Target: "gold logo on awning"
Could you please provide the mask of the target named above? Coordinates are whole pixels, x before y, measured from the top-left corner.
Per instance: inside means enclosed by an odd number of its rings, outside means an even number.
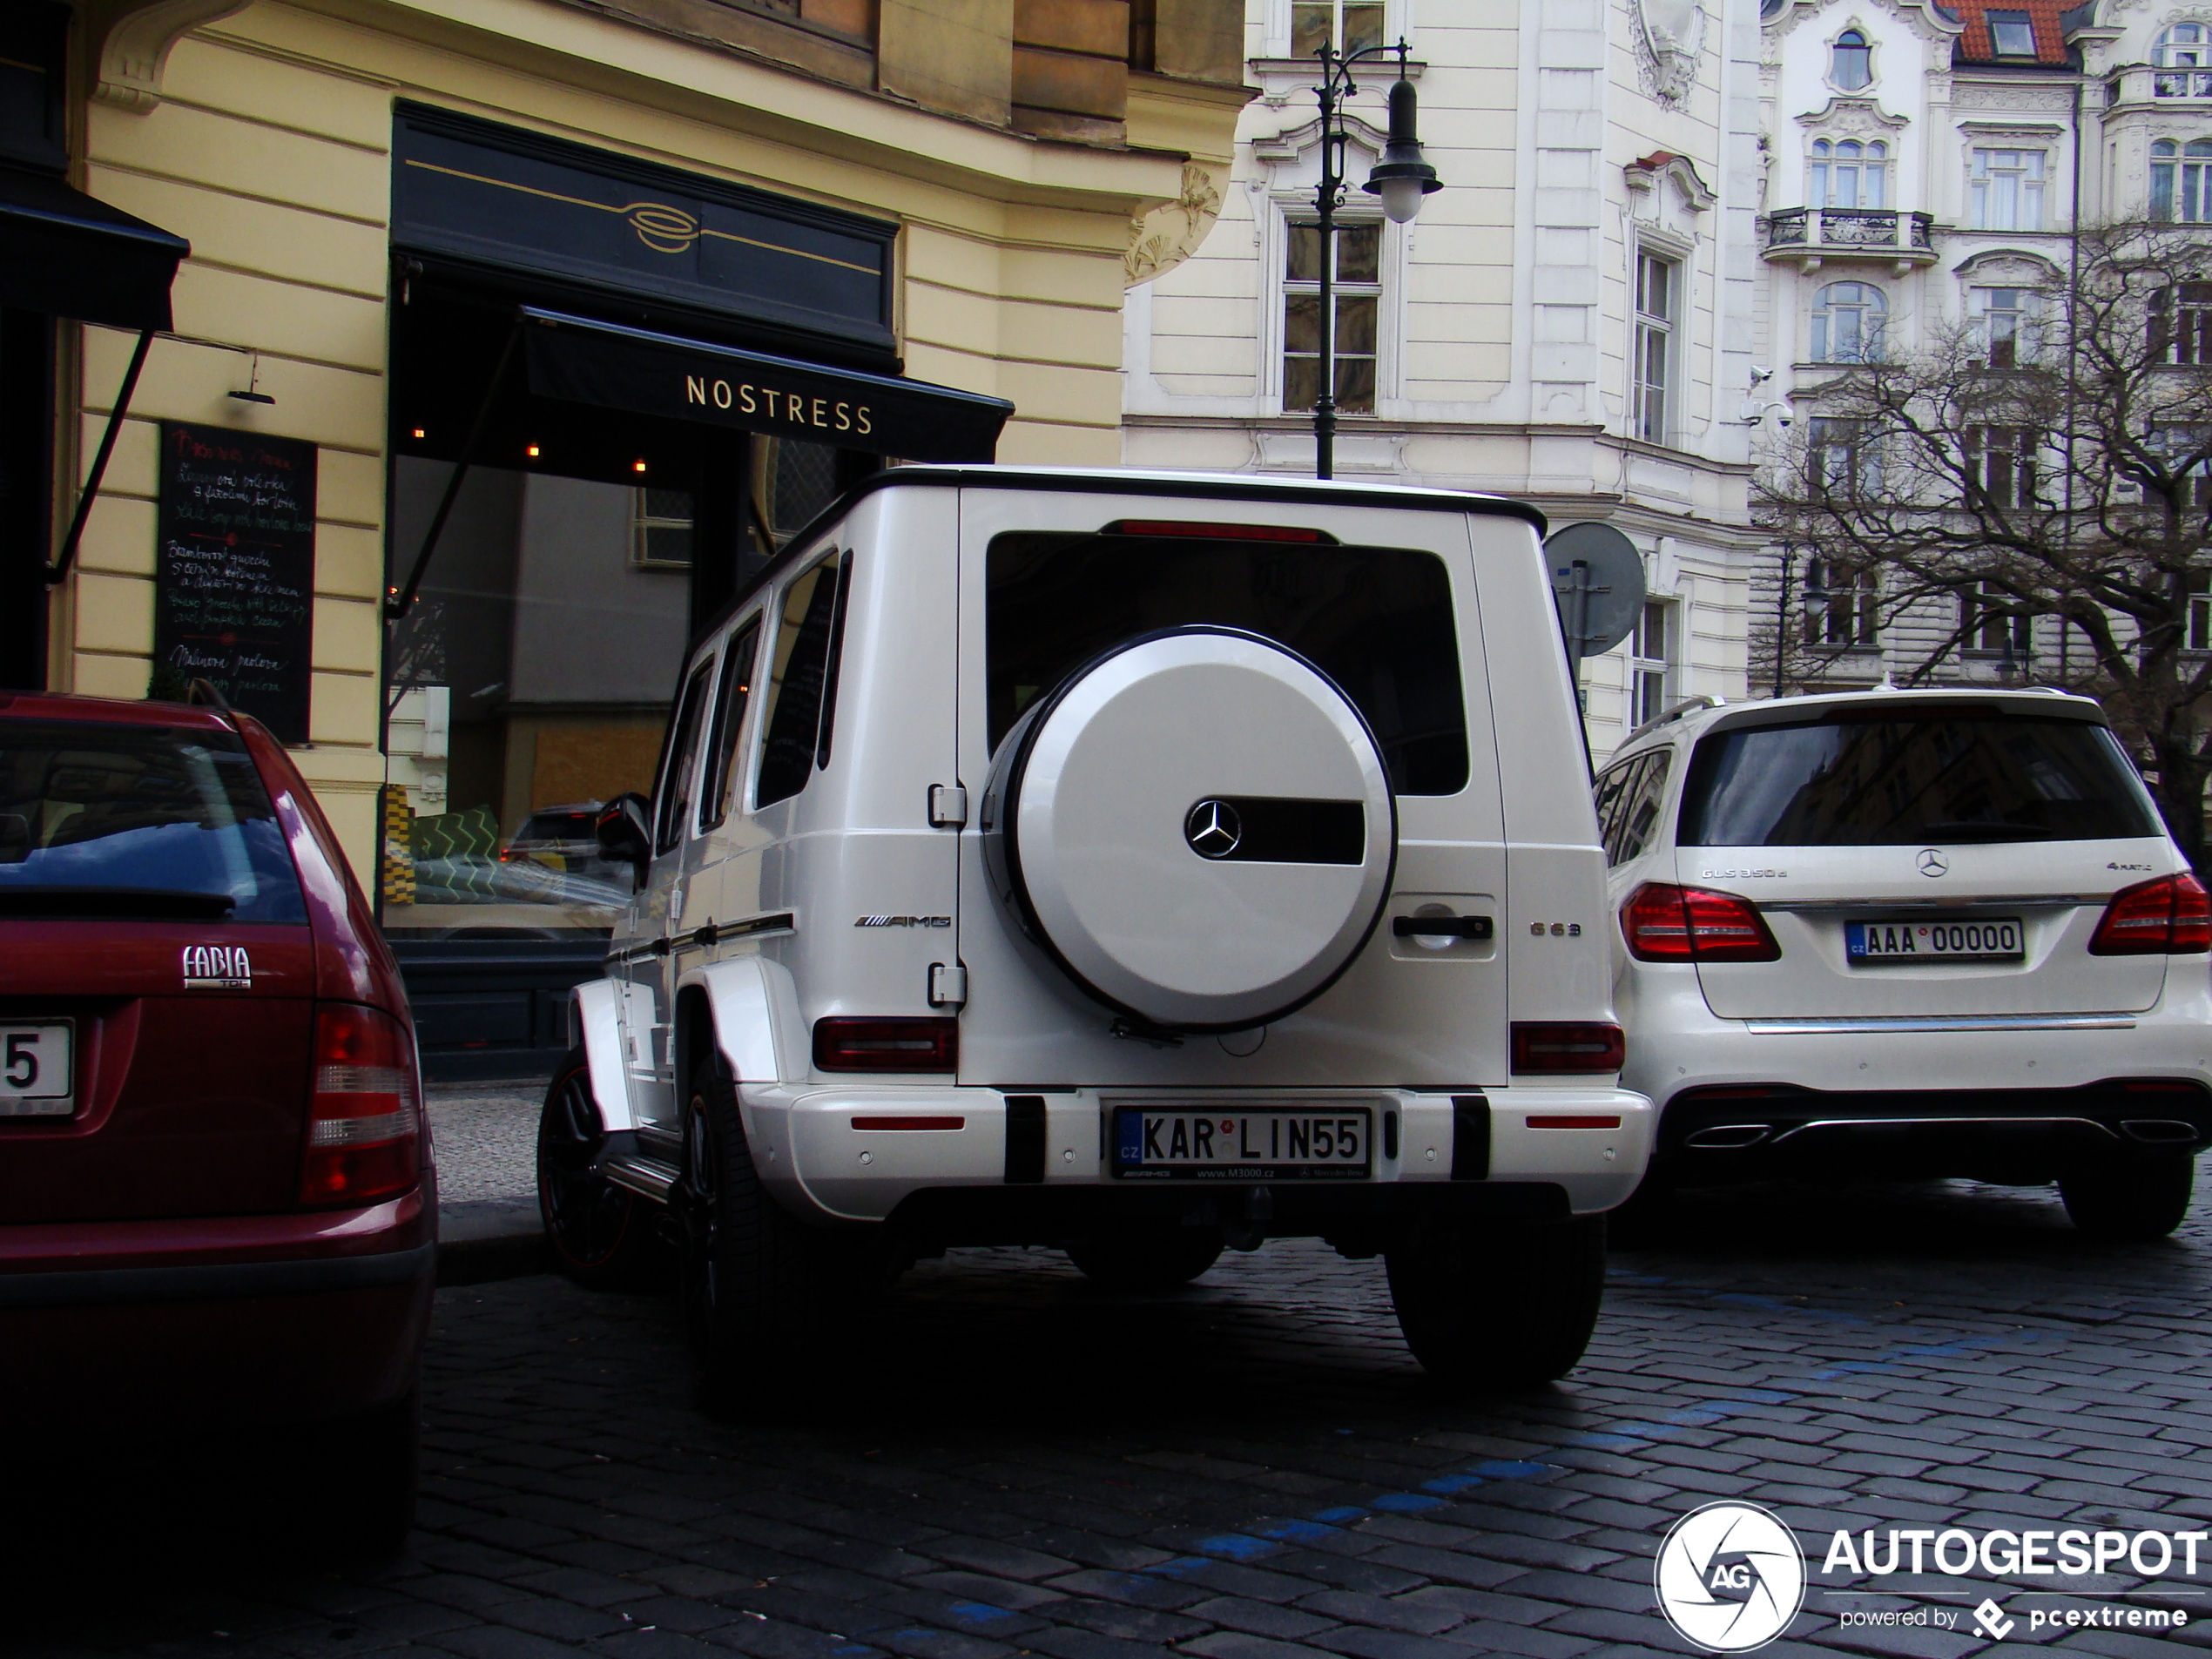
[[[655,251],[672,254],[687,251],[701,235],[702,226],[696,217],[680,209],[659,203],[640,202],[631,204],[622,211],[643,243]]]

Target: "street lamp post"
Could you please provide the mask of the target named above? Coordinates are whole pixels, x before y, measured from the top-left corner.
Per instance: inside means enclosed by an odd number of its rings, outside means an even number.
[[[1336,328],[1333,287],[1335,216],[1345,199],[1345,101],[1358,92],[1352,69],[1360,60],[1396,53],[1400,72],[1389,94],[1389,133],[1382,156],[1371,172],[1363,189],[1380,198],[1386,217],[1393,223],[1409,223],[1418,215],[1424,196],[1442,187],[1434,168],[1425,161],[1417,137],[1417,92],[1406,72],[1408,44],[1403,38],[1393,46],[1373,45],[1340,55],[1325,41],[1316,52],[1323,71],[1323,84],[1315,89],[1322,116],[1321,175],[1316,195],[1320,249],[1319,292],[1318,378],[1314,410],[1317,479],[1332,479],[1337,415],[1334,387]]]

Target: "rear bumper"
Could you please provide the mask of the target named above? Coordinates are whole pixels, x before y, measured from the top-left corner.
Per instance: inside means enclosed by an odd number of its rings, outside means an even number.
[[[1253,1185],[1231,1180],[1154,1182],[1116,1179],[1108,1160],[1114,1109],[1152,1099],[1182,1104],[1285,1103],[1285,1091],[1068,1089],[1042,1094],[954,1086],[855,1085],[745,1087],[741,1091],[748,1140],[770,1189],[793,1212],[823,1222],[875,1222],[959,1209],[1020,1219],[1020,1238],[1041,1238],[1078,1217],[1146,1213]],[[1269,1182],[1277,1232],[1327,1233],[1339,1215],[1370,1218],[1457,1193],[1453,1204],[1523,1204],[1584,1214],[1617,1206],[1639,1183],[1649,1153],[1654,1112],[1645,1096],[1601,1084],[1471,1089],[1457,1093],[1383,1089],[1296,1090],[1296,1102],[1364,1107],[1374,1114],[1376,1154],[1367,1180]],[[871,1125],[883,1118],[958,1120],[958,1127],[888,1131]],[[1549,1196],[1487,1199],[1465,1195],[1512,1188]],[[972,1204],[927,1194],[998,1192],[1015,1197],[976,1197]]]
[[[0,1350],[30,1362],[0,1367],[0,1407],[47,1426],[159,1434],[232,1424],[264,1425],[346,1414],[395,1400],[414,1385],[428,1326],[435,1272],[435,1210],[421,1190],[391,1203],[354,1211],[172,1222],[0,1227]]]

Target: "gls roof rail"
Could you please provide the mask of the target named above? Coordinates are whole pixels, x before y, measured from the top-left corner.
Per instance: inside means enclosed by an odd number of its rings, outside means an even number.
[[[1667,708],[1659,715],[1634,729],[1622,741],[1622,747],[1660,728],[1675,722],[1692,712],[1727,706],[1727,699],[1717,696],[1700,694],[1679,701]]]

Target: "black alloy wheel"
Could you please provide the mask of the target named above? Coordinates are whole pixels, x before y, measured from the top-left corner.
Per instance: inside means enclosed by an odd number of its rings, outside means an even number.
[[[658,1209],[646,1199],[603,1177],[594,1167],[605,1143],[605,1130],[592,1091],[584,1050],[573,1049],[553,1076],[541,1117],[536,1151],[539,1204],[546,1238],[564,1274],[590,1289],[634,1289],[664,1278],[668,1256],[658,1235]]]

